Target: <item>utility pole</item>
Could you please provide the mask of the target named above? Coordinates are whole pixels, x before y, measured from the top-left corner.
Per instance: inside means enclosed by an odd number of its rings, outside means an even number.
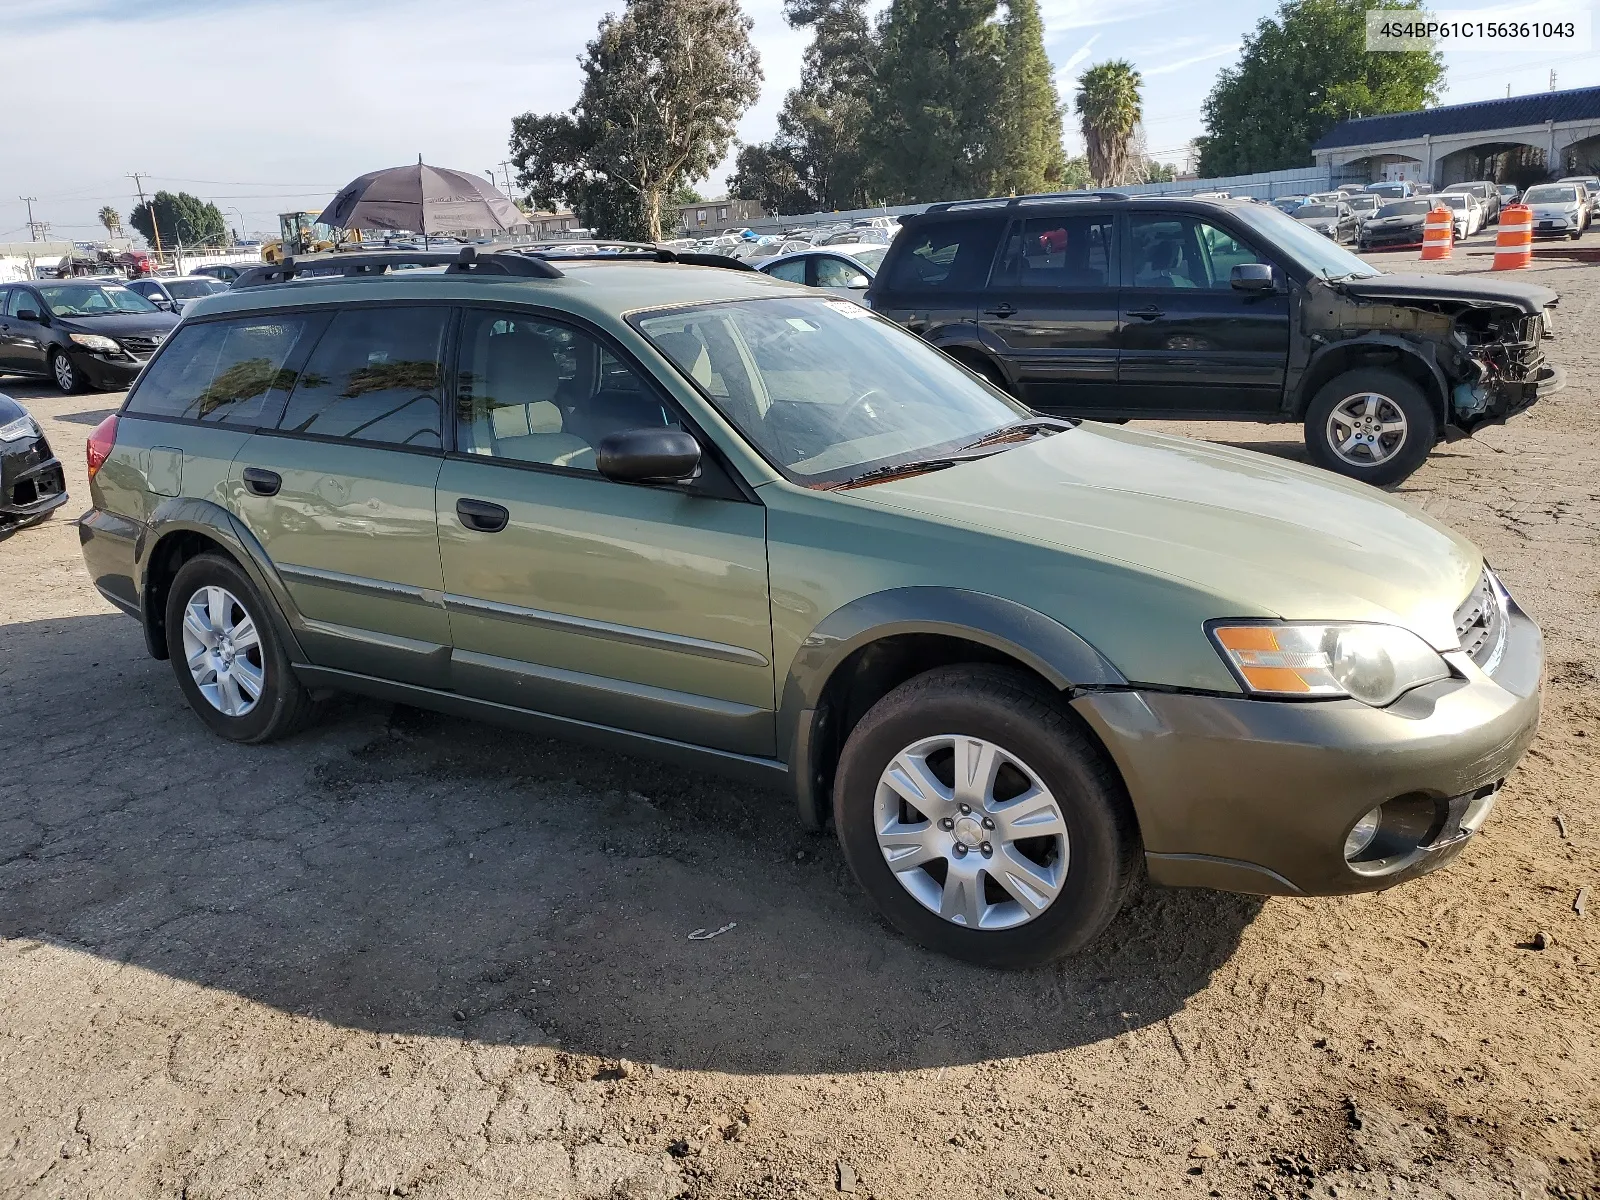
[[[511,161],[507,160],[498,164],[504,174],[505,182],[504,192],[509,199],[512,195],[512,178],[510,169],[513,164]]]
[[[1557,78],[1557,72],[1553,67],[1549,74],[1549,81],[1548,90],[1552,92],[1556,90]]]
[[[162,254],[162,249],[155,209],[152,201],[146,201],[140,173],[131,173],[127,176],[134,180],[139,193],[141,206],[147,206],[151,221],[152,233],[154,237],[156,251],[158,255]]]
[[[31,204],[37,201],[38,197],[19,196],[19,199],[26,203],[28,211],[28,217],[27,224],[29,228],[31,241],[38,241],[45,240],[43,235],[48,232],[48,223],[34,221]]]

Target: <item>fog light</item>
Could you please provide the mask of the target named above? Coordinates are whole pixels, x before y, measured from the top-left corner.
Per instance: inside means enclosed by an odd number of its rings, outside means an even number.
[[[1344,846],[1344,855],[1347,861],[1353,861],[1371,846],[1379,828],[1383,809],[1379,806],[1370,810],[1358,820],[1347,836]]]

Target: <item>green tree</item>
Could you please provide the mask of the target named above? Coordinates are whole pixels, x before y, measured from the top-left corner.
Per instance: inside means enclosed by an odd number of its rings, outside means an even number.
[[[163,190],[157,192],[151,201],[135,208],[129,219],[134,228],[153,246],[156,242],[156,231],[162,248],[213,246],[225,246],[227,239],[226,222],[217,206],[185,192],[173,193]]]
[[[98,220],[107,231],[108,236],[119,236],[122,225],[122,219],[117,209],[108,205],[101,208],[98,215]]]
[[[1090,67],[1079,76],[1076,105],[1085,142],[1090,173],[1096,186],[1116,186],[1131,182],[1134,165],[1130,153],[1136,130],[1142,118],[1142,77],[1127,60],[1113,60]]]
[[[1144,181],[1150,183],[1169,182],[1176,181],[1178,174],[1178,167],[1174,164],[1162,164],[1152,159],[1147,161]]]
[[[991,113],[995,123],[991,157],[993,174],[986,190],[991,194],[1009,193],[1024,194],[1063,189],[1066,163],[1062,140],[1061,102],[1054,83],[1052,68],[1043,43],[1043,27],[1036,0],[1008,0],[1004,26],[1001,86]]]
[[[881,46],[871,114],[871,141],[878,151],[879,192],[887,201],[910,203],[985,194],[991,177],[995,103],[1002,86],[1005,29],[997,20],[998,0],[894,0],[880,26]]]
[[[1201,175],[1210,176],[1259,172],[1309,164],[1312,144],[1334,125],[1347,118],[1413,110],[1437,103],[1444,75],[1442,56],[1435,51],[1369,53],[1365,49],[1365,13],[1375,7],[1424,11],[1423,0],[1341,0],[1284,0],[1275,18],[1263,18],[1245,39],[1238,64],[1221,71],[1202,108],[1205,136],[1199,140]]]
[[[1087,189],[1094,185],[1086,156],[1076,156],[1065,161],[1060,189],[1064,191]]]
[[[805,52],[800,85],[788,93],[778,116],[778,134],[772,141],[741,147],[730,189],[740,197],[759,200],[768,211],[790,213],[861,207],[868,202],[867,175],[871,160],[866,141],[876,44],[866,13],[867,0],[785,0],[785,16],[792,28],[812,30],[813,37]]]
[[[758,96],[761,77],[758,55],[748,36],[751,23],[735,0],[629,0],[621,15],[609,14],[579,60],[585,78],[578,101],[568,113],[548,115],[526,113],[513,119],[510,147],[520,183],[541,206],[568,201],[581,218],[604,236],[661,240],[663,204],[679,184],[703,177],[722,158],[732,141],[737,120]]]

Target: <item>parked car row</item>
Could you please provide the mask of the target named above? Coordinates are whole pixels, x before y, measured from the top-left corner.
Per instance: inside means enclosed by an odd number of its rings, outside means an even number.
[[[1414,463],[1443,428],[1509,416],[1543,387],[1539,332],[1554,294],[1525,283],[1385,275],[1263,203],[1085,198],[942,205],[906,222],[867,292],[873,310],[754,271],[675,265],[649,249],[558,260],[491,251],[468,257],[351,255],[331,264],[347,278],[285,279],[262,266],[228,292],[199,299],[87,445],[90,505],[77,530],[94,586],[133,618],[200,720],[220,737],[247,744],[282,738],[316,719],[319,695],[345,690],[697,766],[784,788],[807,828],[833,827],[860,887],[897,928],[928,947],[992,966],[1027,966],[1084,946],[1115,917],[1142,871],[1158,883],[1301,896],[1383,889],[1448,864],[1481,828],[1538,726],[1541,636],[1470,541],[1381,493],[1267,455],[1067,418],[1065,412],[1302,420],[1337,470],[1381,482]],[[58,324],[90,299],[40,295]]]

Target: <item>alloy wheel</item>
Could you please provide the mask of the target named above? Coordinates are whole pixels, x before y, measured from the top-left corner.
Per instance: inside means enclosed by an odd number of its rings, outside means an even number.
[[[1041,916],[1059,896],[1069,869],[1069,840],[1065,819],[1050,789],[1024,761],[993,742],[967,735],[947,734],[921,739],[897,753],[879,777],[874,804],[874,827],[880,850],[899,883],[919,904],[957,926],[992,931],[1020,926]]]
[[[1326,431],[1328,444],[1339,458],[1353,465],[1367,467],[1386,462],[1397,454],[1407,442],[1408,423],[1403,410],[1393,399],[1378,393],[1362,392],[1345,398],[1335,405],[1328,417]]]
[[[211,706],[228,717],[242,717],[254,709],[260,698],[265,684],[264,656],[255,620],[230,590],[210,584],[197,590],[185,604],[182,631],[186,662],[198,690]]]

